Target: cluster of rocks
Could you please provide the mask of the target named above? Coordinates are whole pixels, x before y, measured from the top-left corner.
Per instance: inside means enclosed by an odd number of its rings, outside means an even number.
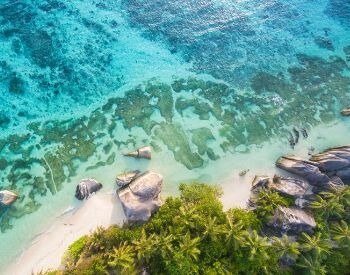
[[[124,212],[128,222],[144,222],[148,220],[151,216],[154,213],[158,210],[162,203],[160,196],[161,188],[162,190],[163,179],[162,175],[151,171],[149,171],[140,175],[133,180],[127,185],[119,189],[117,192],[123,207]]]
[[[118,196],[120,200],[126,217],[128,222],[145,222],[150,218],[152,214],[156,212],[162,204],[160,194],[163,182],[163,178],[160,174],[150,171],[142,173],[139,170],[135,170],[122,173],[116,177],[116,183],[119,188],[117,191]],[[80,200],[86,199],[102,188],[102,184],[94,179],[84,179],[77,185],[75,197]],[[147,146],[123,155],[138,158],[151,159],[151,148]]]
[[[273,178],[266,176],[256,176],[252,184],[252,197],[256,196],[261,190],[266,189],[273,190],[284,196],[286,196],[295,200],[295,206],[289,208],[285,207],[279,207],[276,211],[270,225],[277,229],[282,233],[293,234],[298,234],[301,232],[307,232],[312,233],[317,224],[311,214],[307,212],[307,207],[314,198],[317,193],[334,188],[340,188],[346,184],[350,184],[350,146],[343,146],[329,149],[321,153],[313,155],[308,161],[295,156],[282,156],[276,161],[276,166],[298,177],[288,177],[274,176]]]
[[[163,176],[160,174],[152,171],[148,171],[142,174],[139,170],[134,170],[123,173],[117,176],[116,181],[117,185],[121,188],[117,192],[123,208],[126,217],[128,222],[146,222],[151,216],[154,213],[159,209],[162,203],[160,195],[163,183]],[[147,146],[123,155],[138,158],[151,159],[151,148]]]

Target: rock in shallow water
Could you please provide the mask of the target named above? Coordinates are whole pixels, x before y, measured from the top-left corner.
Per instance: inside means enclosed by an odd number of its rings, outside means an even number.
[[[75,197],[80,200],[87,199],[91,194],[96,192],[102,188],[102,184],[93,179],[82,179],[78,185],[77,184],[76,190]]]
[[[151,148],[150,146],[146,146],[141,148],[140,148],[134,151],[130,152],[126,154],[123,155],[126,156],[138,158],[142,158],[151,159]]]
[[[2,190],[4,191],[0,191],[0,204],[2,204],[8,206],[12,204],[17,200],[18,196],[18,195],[13,192],[6,190]]]
[[[162,203],[160,198],[160,194],[162,186],[163,180],[163,176],[157,173],[151,171],[145,173],[138,177],[127,186],[119,190],[118,191],[118,195],[121,201],[126,218],[130,222],[144,222],[148,220],[151,216],[154,213],[158,210]]]
[[[342,115],[345,116],[350,116],[350,107],[343,109],[341,112]]]
[[[307,232],[312,234],[316,226],[316,222],[312,216],[303,210],[294,207],[290,208],[280,206],[276,210],[273,219],[269,224],[283,233],[294,234],[299,234],[302,232]]]

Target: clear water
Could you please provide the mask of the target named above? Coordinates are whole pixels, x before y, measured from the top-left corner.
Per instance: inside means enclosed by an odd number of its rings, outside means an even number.
[[[15,190],[22,195],[12,208],[0,208],[0,264],[6,265],[15,259],[33,238],[68,207],[78,204],[73,197],[75,185],[83,177],[94,177],[103,182],[107,191],[114,188],[113,180],[116,174],[128,169],[153,169],[165,174],[164,194],[175,194],[180,181],[199,180],[221,184],[226,192],[223,198],[225,206],[238,205],[243,206],[249,191],[249,182],[254,173],[274,173],[273,163],[280,154],[287,153],[307,154],[307,147],[313,146],[318,150],[331,146],[348,143],[349,119],[340,117],[339,111],[350,103],[350,3],[346,0],[233,1],[213,0],[209,1],[187,0],[168,1],[154,0],[144,1],[138,0],[122,1],[0,0],[0,170],[0,188]],[[150,143],[154,149],[154,159],[150,162],[125,159],[120,153]],[[288,140],[293,133],[293,128],[308,131],[308,138],[301,137],[296,148],[290,148]],[[247,168],[251,170],[245,178],[238,178],[239,171]]]

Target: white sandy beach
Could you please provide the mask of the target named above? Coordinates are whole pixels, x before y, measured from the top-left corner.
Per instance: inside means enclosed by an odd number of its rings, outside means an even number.
[[[59,268],[61,264],[61,259],[69,245],[80,237],[93,231],[99,226],[107,227],[113,224],[122,224],[124,217],[123,211],[120,203],[115,194],[109,193],[99,192],[84,202],[82,206],[63,215],[57,218],[56,222],[46,231],[33,240],[31,244],[27,247],[19,258],[5,271],[4,275],[27,275],[34,274],[42,270],[53,269]]]
[[[30,275],[34,273],[51,269],[59,269],[61,266],[61,260],[69,245],[82,236],[91,233],[99,226],[107,227],[114,224],[122,225],[125,218],[121,204],[115,192],[108,192],[100,191],[92,196],[76,209],[68,209],[68,211],[56,219],[54,223],[46,230],[41,234],[37,236],[23,252],[18,259],[5,270],[4,275]],[[243,198],[241,193],[237,192],[241,197],[237,202],[230,189],[237,186],[232,186],[233,178],[228,178],[222,186],[223,190],[226,191],[222,199],[225,209],[232,207],[232,202],[235,206],[244,207],[245,203],[244,199],[249,197],[249,188],[245,188],[245,198]]]

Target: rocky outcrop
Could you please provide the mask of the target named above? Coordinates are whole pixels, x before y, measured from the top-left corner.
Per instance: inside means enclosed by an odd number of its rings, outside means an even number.
[[[137,158],[140,158],[151,159],[151,148],[150,146],[146,146],[141,148],[140,148],[134,151],[130,152],[126,154],[123,155],[125,156],[133,157]]]
[[[255,176],[253,180],[252,185],[251,191],[254,193],[257,193],[262,190],[260,189],[266,188],[269,181],[271,181],[271,178],[268,176]]]
[[[331,187],[331,179],[325,174],[321,172],[316,163],[310,161],[306,161],[294,156],[283,156],[276,161],[276,166],[282,169],[305,178],[308,182],[310,184],[314,186],[319,189],[323,189]]]
[[[314,194],[312,193],[312,188],[309,184],[302,180],[290,177],[280,177],[275,175],[272,181],[270,181],[267,185],[268,188],[274,190],[283,195],[292,196],[290,197],[299,198]]]
[[[135,171],[126,172],[121,174],[116,177],[116,183],[119,187],[123,187],[129,184],[140,175],[141,172],[138,170],[133,170]]]
[[[18,196],[18,195],[13,192],[6,190],[2,190],[4,191],[0,191],[0,206],[1,204],[7,206],[8,206],[12,204],[17,200]]]
[[[256,193],[262,188],[274,190],[282,195],[289,196],[295,198],[300,198],[308,196],[313,194],[311,186],[302,180],[289,177],[281,177],[276,175],[272,178],[265,176],[256,176],[253,181],[252,186],[252,191]]]
[[[162,188],[163,180],[163,176],[154,172],[150,171],[143,174],[138,177],[125,187],[118,190],[118,195],[122,204],[124,212],[128,222],[144,222],[148,220],[151,216],[154,213],[158,210],[161,205],[161,201],[160,194]]]
[[[310,160],[303,160],[294,156],[282,156],[276,163],[277,167],[298,175],[304,178],[312,185],[322,189],[322,188],[342,186],[344,184],[350,184],[350,146],[343,146],[329,149],[321,153],[312,155]]]
[[[270,225],[276,229],[282,234],[299,234],[302,232],[307,232],[312,234],[316,226],[315,219],[309,214],[303,210],[294,207],[292,208],[283,207],[279,206],[276,210]]]
[[[342,115],[345,116],[350,116],[350,107],[343,109],[341,112]]]
[[[77,184],[76,190],[75,197],[80,200],[87,199],[91,194],[96,192],[102,188],[102,184],[93,179],[82,179],[78,185]]]

